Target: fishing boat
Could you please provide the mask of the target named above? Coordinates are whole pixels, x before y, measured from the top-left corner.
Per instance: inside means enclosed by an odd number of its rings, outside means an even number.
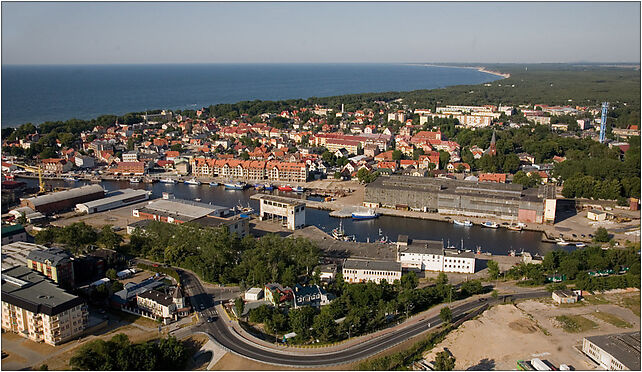
[[[217,182],[209,182],[209,186],[215,187],[219,185]]]
[[[176,182],[176,180],[169,178],[165,178],[160,180],[161,183],[171,184],[175,184]]]
[[[304,192],[304,188],[300,187],[302,186],[297,186],[297,187],[292,189],[293,191],[297,193],[301,193]]]
[[[357,220],[363,220],[374,219],[378,217],[380,215],[371,209],[370,209],[366,211],[362,211],[354,212],[352,214],[352,219]]]
[[[227,182],[229,183],[224,183],[225,189],[230,190],[241,190],[245,189],[246,185],[245,183],[241,182],[231,183],[233,182]]]
[[[332,230],[331,233],[332,237],[337,240],[344,241],[350,240],[349,239],[349,237],[345,235],[345,232],[342,227],[342,222],[340,221],[339,227]]]
[[[586,244],[584,243],[579,242],[581,243],[577,243],[574,245],[578,248],[581,248],[586,247]]]
[[[254,186],[255,190],[262,190],[264,189],[264,185],[262,184],[255,184]]]
[[[522,231],[523,228],[524,227],[519,224],[511,224],[507,227],[509,230],[518,231]]]
[[[566,241],[562,238],[561,237],[556,239],[556,244],[562,246],[566,246],[571,244],[571,243]]]
[[[476,249],[476,254],[478,254],[478,255],[482,254],[481,246],[477,246]]]
[[[482,223],[481,226],[484,227],[496,229],[500,226],[498,224],[490,221],[486,221]]]
[[[141,179],[136,177],[132,178],[131,178],[129,182],[132,183],[140,183],[141,181]]]
[[[197,178],[193,178],[191,179],[183,182],[186,184],[189,185],[201,185],[201,182],[196,179]]]
[[[293,191],[292,187],[290,185],[286,185],[284,186],[280,186],[279,185],[278,190],[283,191]]]
[[[239,205],[235,207],[237,211],[241,212],[242,216],[244,213],[246,216],[246,217],[254,213],[254,209],[248,203],[247,207],[242,206],[240,202],[239,201]]]
[[[270,191],[274,190],[274,186],[270,184],[265,184],[264,186],[264,190],[266,190]]]
[[[454,225],[463,226],[469,227],[474,225],[473,224],[471,221],[467,220],[461,221],[457,220],[453,220]]]
[[[197,202],[201,202],[201,198],[195,198],[194,200]]]

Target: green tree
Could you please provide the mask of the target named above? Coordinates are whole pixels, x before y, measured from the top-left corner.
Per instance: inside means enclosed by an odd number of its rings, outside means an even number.
[[[489,276],[491,280],[494,280],[498,278],[500,273],[499,266],[497,262],[493,260],[489,260],[487,263],[488,271]]]
[[[435,370],[440,371],[447,371],[454,370],[455,366],[455,361],[456,361],[455,357],[450,354],[446,350],[437,353],[435,361]]]
[[[119,281],[116,280],[111,283],[111,293],[115,293],[123,289],[124,288],[123,284]]]
[[[392,153],[392,159],[398,161],[396,160],[401,160],[403,157],[403,153],[399,150],[394,150]]]
[[[244,302],[242,298],[241,297],[237,297],[234,302],[236,315],[240,318],[242,316],[244,309]]]
[[[444,324],[449,324],[452,320],[452,312],[450,308],[448,307],[443,307],[440,311],[440,318]]]
[[[414,271],[409,271],[408,273],[404,274],[401,278],[401,287],[407,290],[412,290],[416,288],[418,284],[418,279]]]
[[[106,225],[101,228],[98,239],[98,243],[102,245],[104,248],[111,249],[115,250],[119,248],[121,243],[123,242],[123,237],[114,231],[111,225]]]
[[[106,273],[107,278],[111,279],[112,280],[116,280],[118,279],[117,272],[114,268],[111,268],[107,270]]]
[[[608,242],[610,239],[609,234],[606,228],[600,227],[595,231],[594,236],[594,240],[597,242]]]

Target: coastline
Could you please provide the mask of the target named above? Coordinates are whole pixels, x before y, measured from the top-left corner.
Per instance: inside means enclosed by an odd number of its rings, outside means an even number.
[[[508,73],[504,73],[497,71],[487,69],[485,66],[453,66],[449,65],[427,64],[414,64],[417,65],[431,67],[454,68],[459,68],[472,69],[485,73],[490,74],[501,77],[505,79],[510,78],[512,74]]]

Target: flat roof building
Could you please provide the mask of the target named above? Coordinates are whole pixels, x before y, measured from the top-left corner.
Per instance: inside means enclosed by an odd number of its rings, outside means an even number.
[[[40,272],[58,284],[63,286],[72,287],[74,284],[74,272],[72,258],[67,252],[59,248],[46,248],[43,250],[32,250],[27,256],[27,267],[33,270]]]
[[[640,331],[637,332],[614,334],[585,337],[583,341],[582,351],[606,370],[626,370],[639,371],[641,367],[640,338]]]
[[[384,278],[389,283],[393,282],[401,279],[402,266],[401,263],[392,261],[376,261],[356,259],[346,259],[343,264],[342,272],[345,281],[349,283],[361,283],[371,281],[379,284]]]
[[[437,271],[441,272],[474,273],[476,260],[475,255],[471,252],[465,252],[455,249],[446,249],[442,241],[409,239],[407,235],[399,235],[397,243],[397,261],[400,262],[403,268],[421,271]]]
[[[3,245],[15,242],[23,241],[27,241],[27,234],[25,228],[20,224],[16,224],[14,225],[2,225],[1,234],[1,244]]]
[[[98,199],[103,198],[105,194],[105,190],[99,185],[87,185],[67,190],[34,197],[22,200],[21,205],[29,207],[33,210],[46,214],[54,213],[65,210],[70,210],[74,208],[76,204],[87,202]]]
[[[2,271],[2,328],[38,342],[44,342],[51,345],[57,345],[82,334],[87,324],[88,316],[86,305],[82,299],[63,290],[40,274],[33,271],[26,267],[19,266]]]
[[[45,246],[26,242],[15,242],[8,244],[3,244],[1,248],[1,254],[2,268],[3,270],[18,266],[27,266],[27,258],[30,252],[36,250],[42,251],[49,248]]]
[[[282,197],[271,195],[261,195],[256,197],[260,202],[260,220],[275,220],[279,221],[290,230],[294,230],[305,226],[305,203],[298,199]]]
[[[140,208],[134,209],[132,213],[134,217],[149,219],[165,222],[176,223],[183,223],[207,216],[223,217],[229,213],[229,208],[225,207],[179,199],[157,199]]]
[[[127,188],[129,189],[118,190],[110,193],[104,198],[83,203],[76,204],[76,209],[80,212],[84,212],[88,214],[101,212],[112,209],[140,202],[149,199],[150,192],[145,190],[136,190]]]
[[[544,219],[544,202],[546,187],[524,190],[522,186],[517,184],[509,184],[463,181],[444,178],[431,178],[403,176],[380,177],[366,186],[364,202],[371,206],[375,205],[392,208],[396,208],[400,206],[413,210],[445,214],[497,218],[517,221],[542,223]]]

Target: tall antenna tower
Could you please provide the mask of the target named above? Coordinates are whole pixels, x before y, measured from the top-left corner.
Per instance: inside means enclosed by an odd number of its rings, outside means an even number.
[[[602,106],[601,126],[600,129],[599,142],[604,144],[605,139],[606,125],[609,102],[604,102],[603,101]]]

